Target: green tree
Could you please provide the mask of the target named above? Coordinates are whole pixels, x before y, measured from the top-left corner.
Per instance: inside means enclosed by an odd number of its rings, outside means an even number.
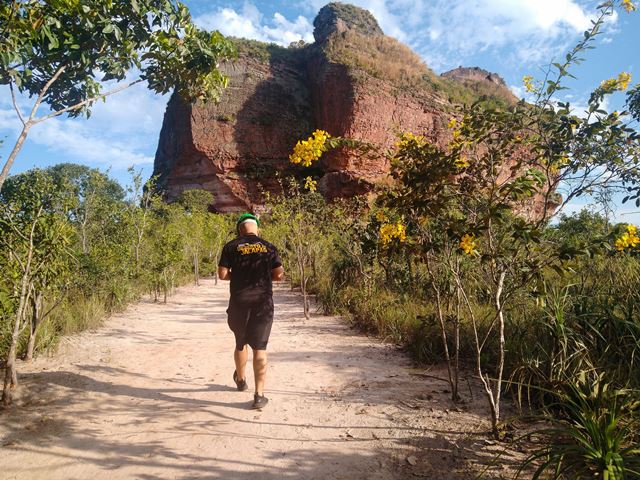
[[[232,234],[234,221],[230,216],[219,214],[208,214],[205,223],[205,240],[204,249],[206,262],[209,269],[208,273],[213,275],[215,280],[216,286],[218,282],[217,267],[223,246]]]
[[[209,207],[213,202],[213,196],[210,192],[199,189],[193,189],[182,192],[177,202],[184,208],[184,213],[179,219],[183,226],[182,230],[184,237],[184,244],[187,256],[191,259],[194,278],[194,283],[199,286],[200,272],[200,265],[202,258],[205,253],[205,247],[207,236],[207,220]]]
[[[63,114],[71,116],[89,115],[95,102],[144,81],[152,91],[163,94],[175,89],[188,100],[217,100],[221,88],[226,86],[227,78],[218,71],[219,62],[235,57],[235,48],[219,32],[207,33],[193,26],[188,8],[177,0],[49,0],[13,0],[0,3],[0,84],[9,86],[17,115],[22,124],[22,130],[0,174],[0,188],[8,176],[10,169],[30,130],[34,125]],[[16,90],[36,99],[27,115],[19,108]],[[103,82],[110,80],[122,81],[113,90],[103,91]],[[47,105],[51,112],[39,115],[41,104]]]
[[[74,270],[73,286],[80,292],[108,299],[108,309],[123,303],[128,297],[130,284],[129,280],[135,267],[132,257],[134,229],[128,221],[131,209],[125,198],[125,191],[119,184],[99,170],[76,164],[65,163],[46,168],[46,172],[51,174],[58,189],[70,197],[67,213],[67,217],[74,227],[76,241],[74,245],[80,268]]]
[[[150,278],[154,298],[157,302],[162,294],[164,304],[176,285],[177,275],[185,264],[190,265],[191,259],[185,259],[185,239],[184,224],[181,220],[185,214],[180,204],[166,204],[160,197],[153,197],[153,215],[150,220],[148,238],[149,247],[145,261],[145,268]]]
[[[92,240],[103,233],[113,219],[111,213],[118,204],[122,205],[124,201],[125,191],[119,184],[97,169],[81,165],[68,163],[62,163],[46,169],[52,176],[58,189],[68,189],[72,199],[69,211],[69,217],[76,227],[78,231],[81,252],[85,255],[89,252]]]
[[[142,253],[145,236],[148,232],[153,203],[157,202],[155,190],[155,180],[153,177],[143,184],[141,172],[136,172],[132,166],[129,170],[132,181],[127,190],[129,196],[127,204],[128,206],[125,216],[127,224],[133,232],[131,238],[132,246],[134,254],[134,271],[135,275],[139,275],[141,271]]]
[[[309,318],[310,312],[309,283],[317,278],[318,260],[320,252],[323,248],[323,234],[317,227],[322,224],[321,220],[325,214],[324,201],[321,195],[315,191],[315,182],[307,178],[306,189],[303,188],[292,178],[286,192],[268,200],[270,211],[270,226],[266,231],[281,240],[280,251],[289,253],[289,262],[296,267],[292,277],[299,284],[303,298],[303,311],[305,318]]]
[[[27,316],[29,305],[32,299],[40,304],[45,293],[58,288],[55,284],[64,281],[56,275],[64,269],[61,265],[70,253],[73,231],[65,215],[65,196],[57,189],[50,175],[36,169],[11,178],[0,192],[0,251],[4,259],[1,263],[8,267],[2,281],[9,284],[0,290],[9,293],[10,310],[11,334],[9,347],[5,361],[5,375],[2,401],[6,405],[12,402],[12,390],[17,386],[18,380],[16,362],[19,336],[29,323]],[[32,320],[32,334],[35,338],[37,326],[42,317],[38,312],[38,318]]]
[[[576,248],[589,248],[604,240],[610,232],[611,228],[606,218],[602,214],[585,209],[580,210],[582,211],[569,215],[561,213],[557,224],[551,226],[546,234],[551,235],[559,241]]]

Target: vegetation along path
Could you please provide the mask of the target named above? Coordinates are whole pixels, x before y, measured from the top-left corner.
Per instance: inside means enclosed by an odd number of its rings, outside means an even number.
[[[466,402],[454,408],[450,403],[443,370],[416,369],[408,358],[394,347],[353,331],[343,319],[315,315],[304,321],[299,296],[281,285],[275,292],[276,315],[270,348],[270,363],[266,392],[272,402],[262,411],[249,410],[253,392],[236,392],[231,378],[233,338],[226,325],[228,284],[215,285],[212,280],[203,280],[201,286],[182,287],[166,305],[144,301],[111,318],[101,330],[68,338],[53,358],[39,358],[22,368],[22,391],[15,406],[0,414],[0,470],[4,479],[174,479],[210,478],[267,479],[298,478],[313,479],[472,478],[489,464],[499,447],[485,439],[489,424],[483,419],[484,399],[466,388]],[[511,456],[503,455],[498,466],[490,466],[484,478],[507,477]]]

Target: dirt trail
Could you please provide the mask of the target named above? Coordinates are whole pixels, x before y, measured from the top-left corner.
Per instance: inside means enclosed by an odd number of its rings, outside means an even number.
[[[182,287],[167,305],[142,302],[111,318],[101,330],[66,339],[55,357],[38,359],[30,365],[20,365],[22,387],[17,406],[0,414],[0,476],[4,479],[110,479],[238,479],[265,480],[289,478],[320,479],[394,479],[420,477],[438,479],[474,478],[498,449],[480,433],[488,428],[480,414],[484,405],[478,394],[457,409],[448,401],[447,384],[414,367],[409,358],[393,347],[355,332],[342,319],[317,315],[304,321],[299,296],[280,286],[275,293],[276,316],[270,344],[270,361],[266,391],[271,403],[261,412],[249,409],[253,391],[237,392],[231,381],[233,337],[226,324],[227,285],[205,280],[200,287]],[[506,456],[484,478],[505,478],[511,458]],[[431,369],[428,374],[444,378],[444,370]]]

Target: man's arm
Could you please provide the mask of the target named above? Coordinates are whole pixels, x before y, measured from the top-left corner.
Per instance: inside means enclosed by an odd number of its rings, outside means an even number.
[[[283,279],[284,275],[284,267],[283,269],[282,265],[271,270],[271,277],[273,281],[280,281]]]
[[[229,268],[220,266],[218,268],[218,278],[221,280],[230,280],[231,276],[231,271]]]

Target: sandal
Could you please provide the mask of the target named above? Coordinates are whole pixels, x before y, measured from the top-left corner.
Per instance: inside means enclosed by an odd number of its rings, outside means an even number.
[[[239,380],[237,378],[237,373],[235,370],[233,374],[233,379],[237,387],[238,392],[239,391],[244,391],[248,389],[248,387],[247,383],[245,379]]]

